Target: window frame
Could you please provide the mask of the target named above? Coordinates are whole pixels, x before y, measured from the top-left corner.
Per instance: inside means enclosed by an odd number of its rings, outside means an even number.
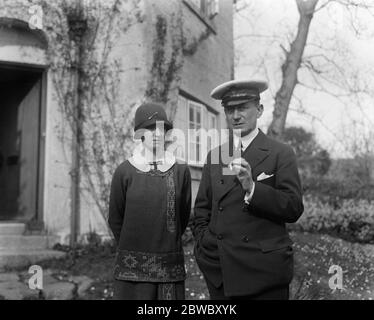
[[[181,160],[188,163],[189,166],[201,168],[204,164],[207,153],[212,149],[212,142],[209,146],[208,140],[207,143],[203,141],[204,136],[200,135],[201,139],[199,143],[199,161],[197,161],[196,156],[191,157],[191,144],[190,146],[191,137],[189,132],[190,126],[190,107],[200,110],[200,128],[204,129],[207,132],[213,128],[210,127],[211,119],[214,119],[215,127],[214,129],[219,130],[220,126],[220,120],[219,113],[214,111],[213,109],[203,103],[199,102],[190,95],[182,92],[178,96],[178,108],[181,108],[177,121],[181,122],[179,126],[185,133],[186,139],[184,143],[184,148],[181,153],[177,151],[176,157]],[[219,136],[215,136],[213,143],[218,144],[220,139]],[[196,149],[196,141],[191,142]],[[196,117],[196,111],[194,111],[194,124]],[[203,148],[207,148],[206,152]],[[192,126],[196,128],[196,125]]]
[[[196,121],[197,110],[201,111],[200,112],[200,125],[199,129],[206,129],[204,123],[204,113],[207,109],[205,105],[188,99],[187,99],[187,123],[188,137],[187,144],[188,142],[187,151],[187,161],[189,165],[196,166],[203,166],[204,159],[202,159],[202,145],[201,136],[199,143],[195,141],[198,139],[198,135],[193,142],[190,134],[190,129],[196,129]],[[193,123],[195,123],[194,128],[190,128],[191,119],[190,118],[190,108],[192,107],[194,111],[194,119]],[[192,154],[191,149],[191,143],[196,147],[195,151],[194,158],[191,157]],[[199,158],[201,159],[197,159],[197,151],[198,149]],[[197,145],[199,147],[197,150]]]

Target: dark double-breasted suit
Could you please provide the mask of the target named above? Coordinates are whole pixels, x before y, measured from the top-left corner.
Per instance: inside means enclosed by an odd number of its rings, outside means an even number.
[[[228,166],[223,164],[221,154],[222,147],[218,147],[209,153],[202,173],[202,177],[195,204],[195,212],[193,229],[196,242],[195,247],[195,254],[197,262],[203,274],[214,286],[218,287],[223,283],[225,295],[230,296],[243,296],[260,294],[269,290],[287,285],[291,282],[293,275],[293,255],[292,242],[288,234],[285,224],[295,222],[303,212],[302,193],[295,155],[291,147],[268,137],[260,130],[256,137],[242,155],[251,166],[255,189],[249,205],[245,205],[244,199],[245,193],[239,181],[235,175],[223,175],[223,168]],[[256,178],[262,173],[266,174],[266,179],[256,182]],[[212,163],[212,159],[219,159],[218,163]]]

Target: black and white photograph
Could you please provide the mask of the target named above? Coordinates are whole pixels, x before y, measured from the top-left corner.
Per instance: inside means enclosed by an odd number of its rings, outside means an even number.
[[[137,300],[134,315],[164,318],[185,315],[222,315],[238,319],[238,313],[247,308],[240,300],[374,300],[374,0],[0,0],[0,300]]]

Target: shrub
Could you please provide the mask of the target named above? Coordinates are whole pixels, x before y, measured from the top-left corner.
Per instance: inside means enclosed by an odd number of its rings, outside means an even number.
[[[338,207],[309,196],[304,198],[304,212],[294,227],[303,231],[313,232],[328,233],[353,242],[374,243],[374,202],[362,199],[358,200],[350,199],[341,200]]]
[[[349,177],[341,176],[343,177],[334,177],[334,178],[327,176],[314,176],[310,177],[304,177],[303,182],[303,190],[305,194],[333,203],[340,199],[365,199],[367,200],[374,199],[374,185],[370,184],[366,185],[353,180]]]

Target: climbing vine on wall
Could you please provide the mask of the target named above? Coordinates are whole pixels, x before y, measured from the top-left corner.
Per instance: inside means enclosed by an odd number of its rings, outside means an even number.
[[[79,160],[76,173],[73,168],[70,173],[73,180],[79,175],[80,196],[90,195],[103,217],[107,219],[109,193],[112,174],[117,166],[129,156],[133,141],[132,122],[134,108],[140,101],[119,101],[120,79],[127,76],[125,72],[136,71],[136,67],[123,69],[121,61],[112,56],[116,42],[136,24],[143,23],[145,18],[142,6],[145,0],[91,0],[87,1],[71,0],[0,0],[0,9],[4,15],[28,21],[28,8],[35,3],[43,8],[43,33],[47,38],[47,54],[50,78],[53,84],[54,96],[58,104],[60,115],[55,129],[65,151],[66,165],[70,165],[72,160],[71,150],[76,149]],[[177,8],[169,15],[160,12],[156,14],[152,32],[152,53],[148,80],[143,99],[155,100],[169,106],[169,115],[173,120],[175,113],[185,57],[194,55],[200,43],[209,37],[210,33],[208,29],[190,40],[185,36],[183,26],[183,1],[172,1]]]
[[[60,1],[52,6],[48,1],[43,2],[43,6],[49,17],[53,17],[54,23],[46,27],[46,31],[49,36],[48,56],[52,78],[60,111],[63,116],[61,125],[57,127],[59,137],[65,147],[71,148],[76,142],[79,172],[71,171],[72,179],[76,179],[77,174],[81,175],[80,184],[80,196],[89,195],[94,201],[103,217],[107,219],[109,194],[111,177],[116,167],[129,156],[132,142],[132,135],[131,114],[136,102],[119,101],[119,86],[121,77],[126,76],[120,61],[111,56],[114,46],[120,35],[125,34],[134,24],[141,23],[143,18],[139,4],[141,0],[125,1],[117,0],[103,6],[102,1],[89,1],[90,7],[77,7],[77,1]],[[67,154],[67,162],[71,160]]]
[[[145,96],[150,99],[158,101],[167,106],[170,119],[173,120],[176,113],[178,96],[185,58],[194,55],[198,49],[199,45],[211,35],[211,30],[207,27],[198,35],[188,38],[184,31],[184,26],[183,5],[182,1],[175,1],[176,7],[173,13],[167,16],[161,13],[157,14],[154,27],[153,52],[151,69]]]

